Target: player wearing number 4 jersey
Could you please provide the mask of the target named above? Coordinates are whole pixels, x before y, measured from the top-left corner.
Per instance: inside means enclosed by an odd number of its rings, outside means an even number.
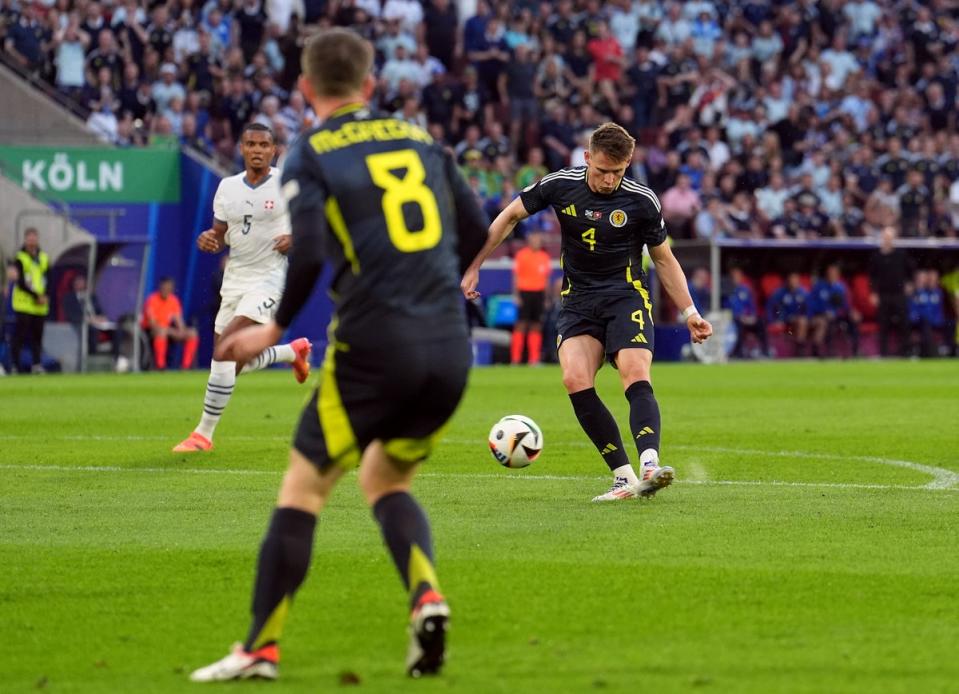
[[[240,331],[225,342],[240,358],[257,353],[276,339],[306,302],[325,260],[330,264],[335,313],[319,385],[301,415],[277,505],[260,552],[250,626],[246,641],[220,660],[190,675],[200,682],[277,677],[278,643],[293,598],[306,577],[318,514],[345,470],[359,466],[357,479],[406,588],[410,613],[406,671],[413,677],[438,673],[443,663],[450,608],[440,590],[434,563],[429,521],[409,490],[418,464],[425,459],[462,396],[472,358],[463,304],[458,287],[459,274],[485,241],[487,220],[449,155],[419,126],[368,112],[365,104],[374,90],[372,46],[350,30],[334,29],[316,33],[304,48],[300,88],[324,123],[292,144],[284,168],[282,190],[289,204],[295,246],[281,303],[273,322]],[[362,625],[369,609],[363,598],[355,598],[354,621]]]
[[[593,501],[613,501],[653,495],[671,483],[675,474],[670,466],[659,466],[660,414],[650,381],[654,335],[650,297],[642,266],[643,246],[648,248],[663,287],[681,311],[694,341],[700,342],[711,336],[712,328],[694,308],[682,269],[669,248],[659,202],[652,190],[624,176],[632,158],[635,140],[621,127],[608,122],[592,133],[585,157],[588,166],[566,169],[548,175],[522,192],[492,223],[486,243],[465,274],[460,287],[469,300],[477,297],[478,272],[484,260],[509,234],[520,220],[551,206],[561,222],[564,281],[561,312],[557,322],[559,356],[565,385],[578,421],[613,473],[613,486]],[[617,424],[595,391],[595,376],[606,358],[617,368],[630,406],[630,427],[642,468],[638,475],[628,460]]]
[[[196,244],[202,252],[218,253],[228,246],[230,253],[221,288],[221,307],[215,319],[215,337],[214,352],[200,422],[192,433],[172,450],[178,454],[211,450],[214,431],[231,397],[238,374],[259,370],[278,362],[292,363],[296,381],[304,382],[309,374],[310,343],[304,337],[287,344],[269,346],[251,359],[240,360],[225,347],[224,338],[247,326],[269,322],[273,317],[279,303],[287,270],[287,253],[291,244],[290,220],[279,184],[279,171],[271,166],[276,150],[272,131],[260,124],[249,124],[241,133],[241,150],[245,165],[245,172],[221,180],[213,201],[213,228],[200,234]]]

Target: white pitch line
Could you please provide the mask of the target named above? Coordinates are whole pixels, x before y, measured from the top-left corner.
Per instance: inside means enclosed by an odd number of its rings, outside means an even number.
[[[271,471],[242,469],[157,467],[141,468],[114,466],[74,466],[31,464],[0,464],[0,470],[20,471],[114,473],[169,474],[252,476],[280,477],[282,470]],[[715,486],[784,487],[891,490],[932,491],[944,491],[959,492],[959,489],[941,487],[852,483],[807,482],[739,480],[680,480],[675,483],[682,485]],[[501,473],[422,473],[417,477],[431,479],[461,478],[511,482],[522,481],[541,481],[596,482],[606,480],[607,476],[529,474],[513,471]]]
[[[119,442],[128,441],[132,442],[141,441],[174,441],[170,436],[114,435],[45,435],[42,440],[67,441],[112,441]],[[289,436],[255,436],[243,435],[229,436],[229,440],[244,441],[277,441],[290,442],[293,434]],[[0,435],[0,440],[28,440],[37,441],[37,436],[17,435]]]
[[[929,475],[934,479],[923,487],[930,489],[950,489],[959,487],[959,473],[948,469],[904,460],[892,459],[875,456],[859,456],[801,451],[744,449],[724,447],[680,445],[670,445],[670,449],[691,452],[734,454],[772,458],[787,458],[865,462],[903,468]],[[133,435],[125,436],[103,435],[47,435],[45,440],[81,441],[171,441],[169,436],[145,436]],[[228,438],[237,441],[260,441],[289,442],[291,437],[281,436],[254,436],[236,435]],[[582,441],[568,441],[557,444],[565,447],[590,448],[592,444]],[[35,440],[34,436],[14,435],[0,435],[0,440]],[[443,439],[447,443],[465,445],[472,445],[476,441],[459,439]],[[158,472],[166,469],[156,468]],[[128,468],[116,468],[123,471]]]
[[[750,456],[823,460],[835,460],[874,463],[913,470],[932,476],[933,480],[924,486],[930,489],[947,489],[959,487],[959,473],[948,469],[904,460],[891,459],[874,456],[862,456],[821,453],[802,451],[743,449],[724,447],[679,445],[669,445],[666,450],[676,450],[688,452],[697,452],[731,454],[738,454]],[[592,443],[580,441],[562,442],[563,447],[573,447],[592,448]],[[473,442],[445,439],[448,443],[467,444]]]
[[[719,447],[701,447],[685,445],[676,445],[670,447],[678,450],[689,451],[698,451],[756,456],[828,460],[840,460],[873,463],[913,470],[932,476],[933,480],[924,486],[930,489],[947,489],[959,486],[959,473],[944,468],[917,463],[909,461],[870,456],[845,455],[796,451],[765,451],[753,449],[742,449]]]

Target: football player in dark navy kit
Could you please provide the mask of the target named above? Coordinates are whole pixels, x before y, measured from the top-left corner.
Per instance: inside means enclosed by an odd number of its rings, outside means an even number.
[[[278,642],[295,593],[307,575],[317,517],[344,470],[359,466],[358,480],[408,592],[410,644],[405,668],[412,677],[435,674],[443,664],[449,608],[440,590],[434,565],[429,519],[408,491],[418,464],[426,458],[463,394],[472,357],[459,283],[460,274],[487,238],[487,220],[450,156],[419,126],[369,112],[365,105],[374,89],[372,46],[349,29],[334,29],[314,34],[304,49],[300,87],[323,124],[301,136],[291,147],[282,174],[282,191],[288,202],[293,240],[286,285],[273,322],[235,332],[224,346],[243,361],[277,340],[307,301],[324,262],[331,263],[335,311],[319,384],[300,419],[276,508],[261,547],[254,590],[251,626],[246,640],[224,658],[191,674],[191,680],[204,682],[277,676]]]
[[[657,196],[648,188],[624,176],[633,155],[635,141],[622,127],[608,122],[591,133],[585,167],[564,169],[548,175],[522,192],[491,224],[487,242],[465,273],[460,286],[468,300],[477,297],[478,272],[483,262],[521,220],[551,205],[561,223],[564,278],[562,308],[557,324],[559,356],[565,385],[578,421],[613,473],[613,487],[593,501],[611,501],[650,496],[673,482],[674,470],[659,464],[660,414],[650,381],[654,336],[650,295],[642,267],[643,247],[647,246],[661,283],[677,306],[683,307],[682,316],[695,342],[700,342],[712,335],[712,327],[697,311],[688,291],[686,279],[666,240],[666,230]],[[630,407],[630,427],[642,469],[638,475],[629,462],[616,422],[595,391],[595,375],[607,358],[618,370]]]

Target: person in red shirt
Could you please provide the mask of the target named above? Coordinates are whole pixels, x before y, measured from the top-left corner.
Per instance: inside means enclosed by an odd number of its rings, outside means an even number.
[[[156,367],[162,371],[167,365],[168,340],[183,342],[184,346],[181,362],[181,368],[190,368],[194,360],[198,346],[198,335],[195,329],[186,325],[183,319],[181,303],[174,293],[174,280],[168,276],[160,279],[158,289],[147,298],[144,306],[142,327],[149,331],[152,341]]]
[[[521,364],[525,337],[529,364],[535,365],[540,363],[542,347],[542,325],[545,308],[546,292],[551,271],[551,260],[548,252],[543,249],[543,238],[540,232],[529,233],[527,241],[528,245],[517,252],[514,262],[514,297],[518,305],[519,315],[512,334],[511,349],[511,364]]]
[[[587,49],[593,60],[592,76],[594,83],[598,85],[600,92],[607,101],[613,112],[618,111],[620,105],[616,90],[616,85],[620,79],[625,61],[622,47],[616,39],[611,35],[607,22],[601,22],[598,26],[597,37],[587,43]]]

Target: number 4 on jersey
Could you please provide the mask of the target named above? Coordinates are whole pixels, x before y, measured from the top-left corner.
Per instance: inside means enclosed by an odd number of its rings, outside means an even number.
[[[583,232],[581,237],[584,243],[588,244],[590,252],[594,251],[597,242],[596,239],[596,228],[590,228]]]

